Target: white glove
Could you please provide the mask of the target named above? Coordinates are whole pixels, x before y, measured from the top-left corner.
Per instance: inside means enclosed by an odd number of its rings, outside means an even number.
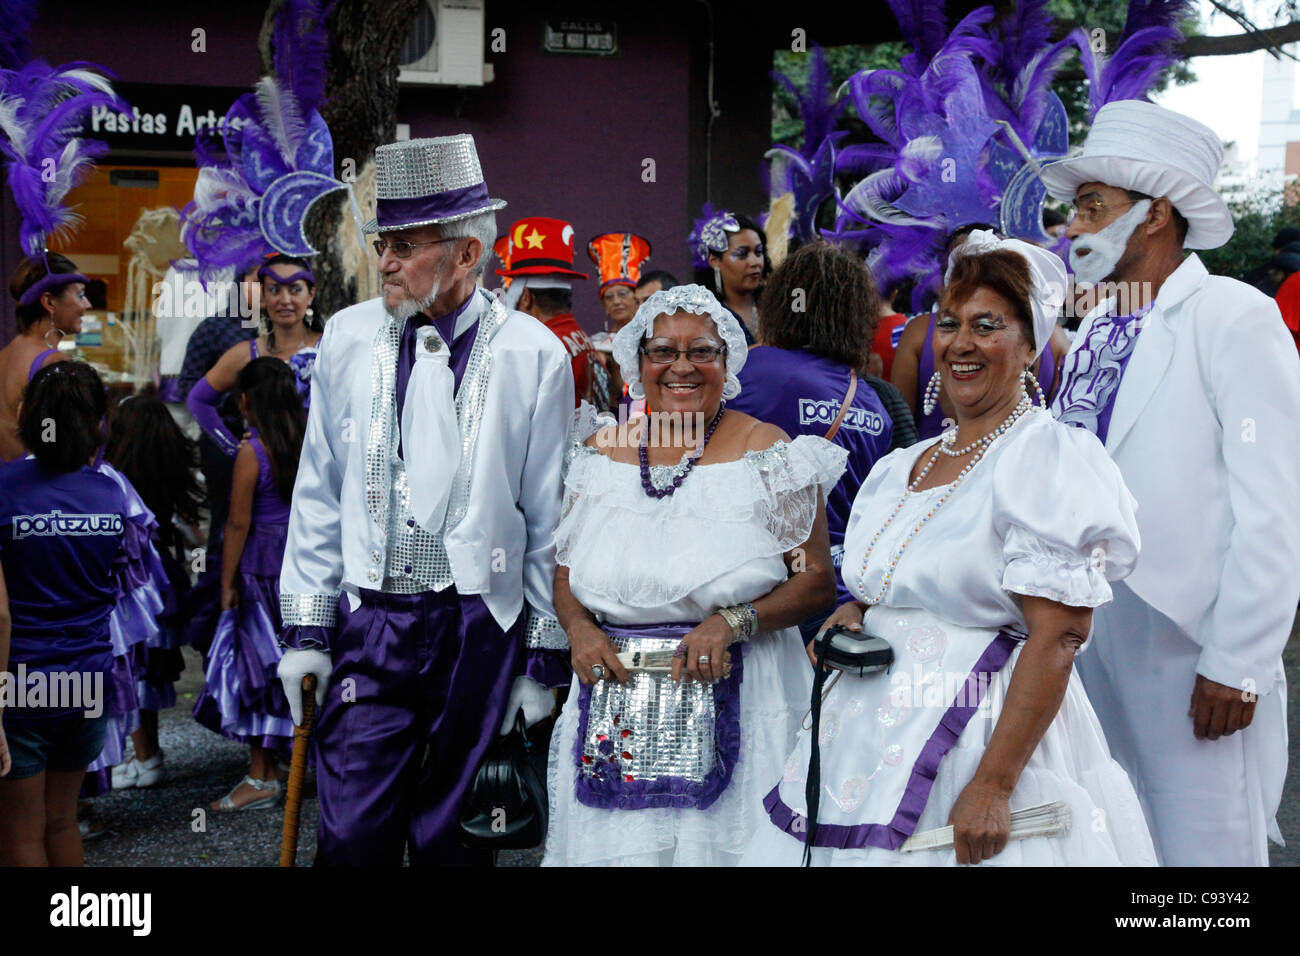
[[[535,680],[527,676],[520,676],[515,679],[505,711],[499,734],[504,735],[508,733],[515,727],[517,713],[522,709],[526,726],[532,726],[546,717],[553,711],[555,699],[553,693]]]
[[[302,678],[310,674],[317,676],[316,701],[318,710],[323,705],[332,669],[332,661],[328,652],[315,649],[290,649],[284,651],[277,668],[277,674],[281,680],[295,726],[301,726],[303,718],[302,689]]]

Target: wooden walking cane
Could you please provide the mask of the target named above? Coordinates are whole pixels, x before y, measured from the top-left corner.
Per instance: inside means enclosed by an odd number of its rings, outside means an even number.
[[[310,674],[303,677],[302,684],[303,724],[295,727],[289,779],[287,783],[280,863],[280,867],[294,867],[299,837],[301,792],[306,770],[307,754],[310,736],[314,722],[316,706],[316,676]]]

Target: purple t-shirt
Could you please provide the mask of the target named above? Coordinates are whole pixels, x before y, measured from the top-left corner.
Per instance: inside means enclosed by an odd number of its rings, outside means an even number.
[[[48,473],[30,456],[7,465],[0,489],[0,564],[4,573],[12,622],[10,672],[23,663],[29,675],[36,671],[109,672],[114,658],[107,624],[118,595],[113,566],[122,554],[127,505],[121,489],[113,479],[86,466],[69,473]],[[5,722],[38,715],[22,713],[22,709],[6,710]],[[41,715],[47,719],[58,715],[52,712]]]
[[[802,351],[760,346],[749,350],[747,361],[739,376],[742,386],[741,394],[727,403],[729,407],[781,428],[793,438],[801,434],[824,436],[837,416],[849,386],[850,368],[834,360]],[[844,532],[858,490],[876,461],[889,452],[894,426],[874,390],[861,379],[849,409],[833,441],[849,451],[845,473],[827,499],[828,528],[834,563],[838,570],[842,560]],[[852,598],[842,582],[838,583],[841,603]]]

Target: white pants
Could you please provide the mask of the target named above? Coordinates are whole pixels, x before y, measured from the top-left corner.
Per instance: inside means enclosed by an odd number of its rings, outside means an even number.
[[[1268,866],[1267,837],[1282,843],[1275,819],[1287,767],[1286,691],[1284,682],[1259,698],[1251,726],[1217,740],[1196,740],[1188,713],[1201,649],[1172,623],[1122,583],[1116,583],[1113,603],[1094,612],[1094,632],[1087,648],[1075,662],[1114,757],[1130,775],[1141,800],[1162,866]]]

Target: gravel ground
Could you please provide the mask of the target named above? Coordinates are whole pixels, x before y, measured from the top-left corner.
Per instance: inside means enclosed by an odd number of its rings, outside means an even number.
[[[229,791],[247,771],[247,749],[202,727],[190,715],[204,676],[200,654],[185,647],[186,668],[177,686],[177,706],[160,713],[160,737],[169,776],[155,788],[119,790],[92,800],[92,815],[107,828],[103,835],[85,842],[86,866],[278,866],[283,819],[282,802],[277,809],[229,813],[209,812],[208,805]],[[310,865],[315,852],[318,811],[313,775],[309,773],[303,796],[297,865]],[[539,850],[501,853],[501,866],[536,866],[542,857]]]
[[[283,816],[279,810],[225,814],[207,811],[208,804],[230,790],[248,769],[246,749],[199,726],[189,715],[202,682],[202,662],[197,652],[185,647],[186,669],[177,687],[178,705],[160,715],[160,736],[169,775],[162,785],[146,790],[116,791],[93,800],[94,817],[105,825],[108,832],[84,845],[87,866],[278,866]],[[1300,619],[1284,657],[1289,686],[1290,766],[1277,821],[1290,843],[1284,848],[1269,845],[1272,866],[1300,866]],[[315,834],[318,811],[313,780],[309,774],[302,804],[298,865],[309,865],[315,852]],[[537,850],[501,853],[500,866],[537,866],[543,851]],[[544,761],[545,746],[534,749]]]

